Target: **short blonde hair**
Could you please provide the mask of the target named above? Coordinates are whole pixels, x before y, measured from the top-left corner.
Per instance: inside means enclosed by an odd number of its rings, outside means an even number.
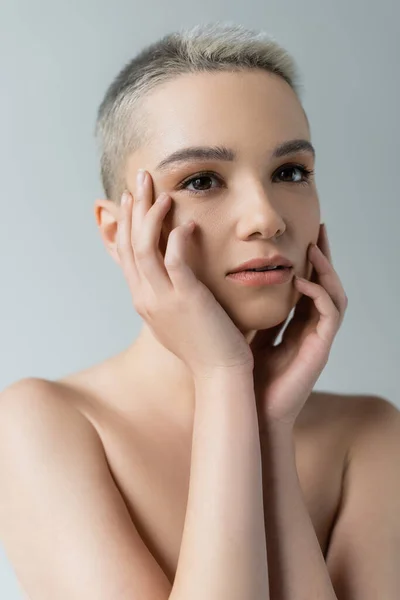
[[[268,33],[248,29],[241,25],[228,22],[214,22],[179,30],[169,34],[145,48],[124,66],[108,88],[98,110],[95,131],[95,135],[100,152],[101,180],[107,198],[119,205],[121,195],[126,186],[126,162],[129,155],[145,145],[150,136],[151,124],[146,121],[145,111],[140,110],[147,95],[158,85],[186,73],[222,71],[235,71],[258,68],[276,74],[284,79],[294,91],[299,100],[301,95],[298,68],[292,57]]]

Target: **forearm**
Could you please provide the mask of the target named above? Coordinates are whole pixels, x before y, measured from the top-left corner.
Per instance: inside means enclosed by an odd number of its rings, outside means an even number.
[[[263,503],[261,457],[259,431],[252,376],[251,371],[248,376],[239,375],[219,376],[208,380],[196,381],[195,408],[189,492],[185,522],[176,576],[170,598],[176,600],[223,600],[268,600],[269,594]]]
[[[265,526],[268,557],[270,596],[271,600],[337,600],[320,546],[308,511],[304,501],[296,467],[293,429],[266,429],[260,433],[263,461],[262,467],[263,478]]]

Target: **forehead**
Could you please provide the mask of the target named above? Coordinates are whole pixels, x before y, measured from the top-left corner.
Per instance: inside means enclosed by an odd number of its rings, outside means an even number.
[[[151,124],[151,131],[149,149],[158,154],[173,151],[180,146],[192,144],[197,145],[209,143],[244,146],[249,143],[253,149],[259,142],[264,148],[275,145],[286,139],[299,138],[309,139],[309,128],[302,106],[289,84],[280,77],[259,69],[240,72],[221,72],[184,74],[155,88],[146,99],[143,107],[147,115],[146,122]]]

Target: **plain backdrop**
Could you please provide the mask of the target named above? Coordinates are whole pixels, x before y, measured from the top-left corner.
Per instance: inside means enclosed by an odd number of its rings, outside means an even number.
[[[315,388],[342,393],[380,395],[400,407],[398,382],[400,328],[399,324],[400,194],[399,187],[400,131],[398,111],[400,104],[400,3],[390,0],[366,4],[361,0],[250,0],[233,4],[227,0],[182,1],[70,0],[66,2],[43,0],[0,0],[0,134],[1,209],[0,218],[0,358],[0,390],[23,377],[57,378],[99,362],[125,348],[137,337],[142,321],[134,311],[125,277],[105,250],[94,217],[94,200],[103,196],[93,132],[97,108],[108,85],[123,65],[147,44],[180,27],[208,21],[231,21],[269,32],[295,57],[303,80],[303,105],[308,115],[317,156],[316,177],[322,213],[328,229],[334,264],[350,300],[345,319],[333,345],[329,361]],[[11,566],[0,545],[0,599],[17,600],[23,598]]]

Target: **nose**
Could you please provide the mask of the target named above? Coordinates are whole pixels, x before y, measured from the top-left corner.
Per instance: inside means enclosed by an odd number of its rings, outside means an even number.
[[[240,217],[237,225],[238,235],[243,239],[256,235],[260,235],[268,239],[282,235],[286,229],[286,225],[281,213],[276,206],[272,203],[271,199],[263,187],[258,186],[246,187],[246,196],[243,202]]]

